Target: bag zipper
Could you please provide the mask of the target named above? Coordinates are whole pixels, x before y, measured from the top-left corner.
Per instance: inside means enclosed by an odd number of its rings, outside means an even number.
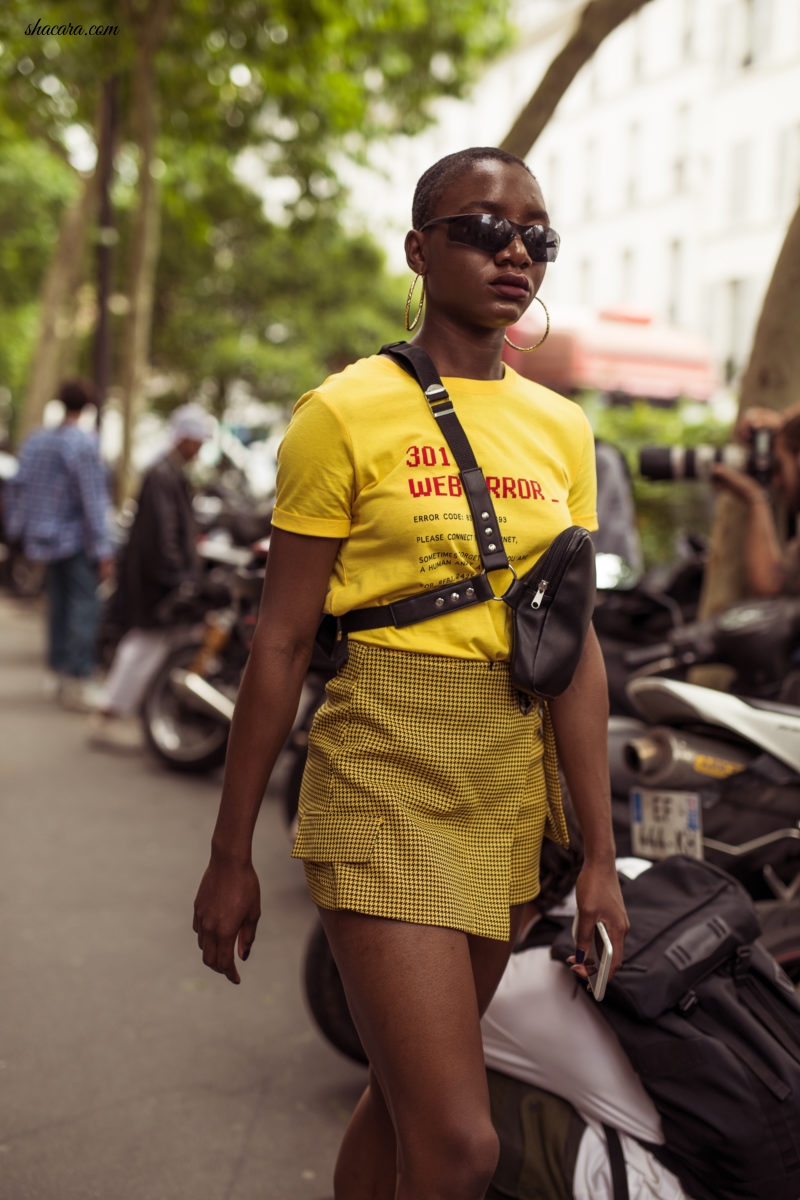
[[[562,533],[569,533],[569,537],[559,535],[540,560],[542,569],[548,571],[549,578],[540,578],[536,585],[537,589],[530,603],[531,609],[539,609],[551,582],[557,582],[564,570],[566,557],[570,554],[575,538],[582,538],[583,532],[581,527],[580,531],[573,528]]]

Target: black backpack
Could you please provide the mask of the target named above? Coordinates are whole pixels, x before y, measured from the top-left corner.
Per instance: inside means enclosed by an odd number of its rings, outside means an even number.
[[[730,875],[709,863],[675,855],[656,864],[625,886],[623,893],[631,925],[623,963],[597,1007],[614,1030],[660,1114],[666,1145],[647,1147],[672,1171],[693,1200],[797,1200],[800,1195],[800,1002],[789,979],[759,941],[760,928],[751,897]],[[553,943],[552,956],[563,961],[575,950],[570,931],[563,932]]]

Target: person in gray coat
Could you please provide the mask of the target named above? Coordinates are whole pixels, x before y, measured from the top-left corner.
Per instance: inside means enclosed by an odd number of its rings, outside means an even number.
[[[185,587],[196,587],[200,578],[200,562],[197,550],[198,531],[186,469],[214,430],[214,419],[198,404],[188,404],[175,409],[170,420],[170,449],[147,471],[142,482],[129,539],[119,564],[117,589],[111,601],[109,619],[123,633],[105,682],[103,702],[92,724],[91,739],[95,744],[138,745],[140,733],[118,719],[136,714],[148,686],[170,646],[170,632],[159,615],[165,598]]]

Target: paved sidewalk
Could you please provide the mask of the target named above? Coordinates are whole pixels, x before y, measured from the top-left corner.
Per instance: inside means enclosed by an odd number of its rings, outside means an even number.
[[[165,771],[145,755],[93,750],[86,745],[86,718],[65,712],[41,696],[42,612],[0,594],[0,934],[3,946],[0,980],[0,1200],[327,1200],[337,1141],[364,1081],[364,1070],[337,1054],[317,1033],[306,1014],[300,984],[302,949],[314,917],[299,864],[291,860],[278,803],[267,797],[257,833],[256,854],[265,914],[239,989],[203,968],[191,928],[192,900],[206,861],[221,777],[183,777]]]

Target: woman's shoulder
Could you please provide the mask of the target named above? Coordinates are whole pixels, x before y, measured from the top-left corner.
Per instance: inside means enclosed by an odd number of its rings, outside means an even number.
[[[582,407],[574,400],[541,384],[522,376],[506,364],[504,382],[510,396],[517,398],[528,407],[534,406],[545,414],[549,414],[562,422],[566,422],[580,428],[588,426],[588,419]]]
[[[398,389],[416,388],[411,378],[384,355],[376,354],[353,361],[341,371],[330,375],[314,389],[306,393],[298,403],[298,407],[310,403],[323,404],[333,409],[345,419],[369,407],[385,405],[388,398],[397,394]]]

